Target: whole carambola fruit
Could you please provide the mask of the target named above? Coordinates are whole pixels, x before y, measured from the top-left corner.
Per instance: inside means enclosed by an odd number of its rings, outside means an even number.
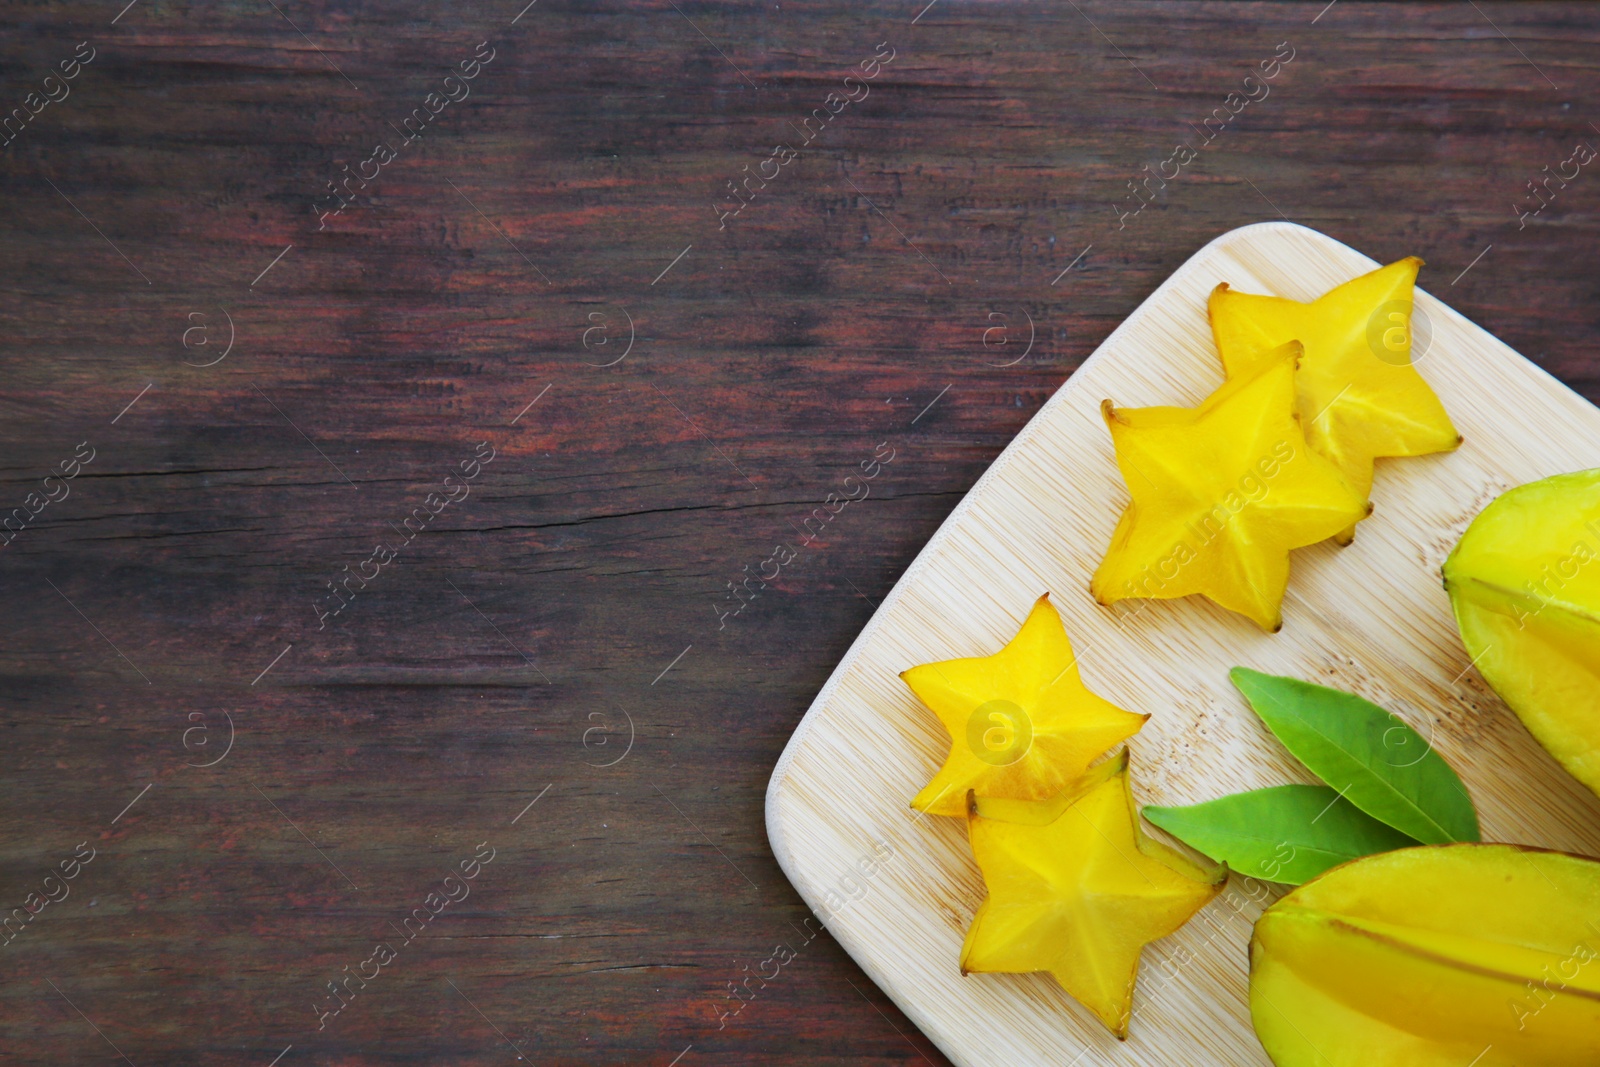
[[[1444,565],[1443,576],[1466,648],[1482,675],[1517,714],[1540,743],[1577,779],[1600,794],[1600,468],[1548,478],[1507,491],[1476,517]]]
[[[1256,1032],[1277,1067],[1578,1067],[1600,1063],[1600,862],[1577,856],[1494,843],[1415,847],[1371,856],[1342,865],[1289,893],[1261,915],[1251,942],[1250,1003]]]

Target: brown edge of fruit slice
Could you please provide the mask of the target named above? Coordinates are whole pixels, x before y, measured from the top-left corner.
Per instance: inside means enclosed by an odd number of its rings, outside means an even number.
[[[1093,789],[1124,771],[1128,765],[1128,750],[1124,746],[1117,754],[1094,765],[1053,797],[1037,800],[990,797],[978,797],[973,789],[968,791],[967,808],[969,817],[1034,826],[1044,826],[1053,823],[1075,803]]]

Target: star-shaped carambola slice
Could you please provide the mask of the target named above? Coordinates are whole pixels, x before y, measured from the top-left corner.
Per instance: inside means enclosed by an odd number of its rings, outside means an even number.
[[[1196,408],[1157,407],[1118,409],[1108,400],[1101,406],[1132,501],[1114,531],[1108,552],[1091,580],[1091,592],[1102,605],[1137,597],[1164,599],[1200,594],[1274,632],[1281,628],[1281,603],[1289,575],[1289,551],[1330,538],[1369,513],[1370,505],[1333,464],[1309,448],[1295,410],[1295,369],[1301,346],[1293,341],[1231,379]]]
[[[935,815],[965,816],[968,793],[1019,800],[1038,800],[1057,796],[1081,779],[1091,762],[1136,732],[1148,716],[1129,713],[1086,689],[1080,678],[1076,658],[1058,613],[1046,594],[1038,599],[1017,635],[994,656],[955,659],[916,666],[900,674],[916,696],[937,715],[951,736],[951,750],[942,768],[911,802],[912,807]]]
[[[1456,448],[1462,440],[1437,396],[1412,363],[1412,312],[1414,282],[1423,260],[1411,256],[1342,284],[1308,304],[1284,298],[1236,292],[1223,283],[1210,295],[1209,316],[1221,358],[1229,378],[1248,371],[1270,350],[1295,339],[1305,346],[1296,381],[1298,408],[1311,449],[1332,461],[1363,497],[1370,494],[1375,458],[1431,454]],[[1339,536],[1346,544],[1353,535],[1353,527]]]
[[[1225,866],[1201,867],[1170,847],[1148,838],[1139,826],[1128,784],[1127,751],[1095,767],[1096,784],[1052,822],[1042,826],[969,816],[969,839],[989,892],[967,932],[960,963],[962,974],[1050,972],[1067,992],[1097,1016],[1120,1039],[1126,1039],[1140,952],[1144,945],[1176,931],[1220,891],[1227,874]]]

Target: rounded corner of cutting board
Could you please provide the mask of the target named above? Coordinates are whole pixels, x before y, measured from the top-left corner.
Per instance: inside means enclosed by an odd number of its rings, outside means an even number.
[[[812,904],[807,889],[810,881],[800,867],[789,839],[790,815],[786,810],[783,796],[791,766],[797,754],[804,748],[806,736],[815,720],[813,713],[823,702],[831,688],[829,683],[823,690],[796,727],[773,769],[764,796],[764,820],[769,846],[783,873],[809,908]],[[842,662],[835,675],[846,665]]]
[[[789,849],[780,796],[793,752],[804,728],[803,718],[775,767],[769,780],[764,799],[764,821],[770,848],[791,883],[795,883],[795,872],[790,869],[790,858],[792,854]]]

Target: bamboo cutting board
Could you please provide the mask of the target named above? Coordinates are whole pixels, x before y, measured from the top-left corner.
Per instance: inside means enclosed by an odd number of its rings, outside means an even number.
[[[1379,264],[1331,238],[1294,224],[1274,222],[1235,229],[1201,249],[1139,307],[1043,407],[958,506],[887,597],[811,706],[774,770],[765,807],[773,852],[798,891],[865,971],[946,1054],[961,1067],[1268,1065],[1252,1030],[1246,997],[1250,924],[1282,889],[1234,875],[1226,892],[1179,932],[1145,948],[1128,1041],[1121,1044],[1046,975],[960,975],[956,966],[964,933],[985,892],[960,819],[920,815],[907,805],[949,751],[946,732],[896,676],[908,666],[948,658],[991,654],[1012,636],[1034,600],[1047,590],[1064,618],[1086,685],[1126,709],[1153,716],[1132,742],[1134,792],[1139,803],[1188,804],[1267,785],[1310,781],[1232,690],[1226,671],[1238,664],[1353,690],[1402,716],[1459,771],[1479,808],[1484,838],[1600,855],[1600,801],[1561,770],[1472,669],[1454,625],[1439,567],[1471,519],[1502,490],[1556,473],[1600,466],[1600,411],[1486,332],[1419,289],[1416,295],[1416,361],[1466,439],[1454,454],[1380,462],[1372,498],[1377,509],[1347,549],[1328,543],[1294,552],[1282,633],[1266,636],[1246,620],[1196,598],[1097,606],[1087,586],[1128,498],[1098,405],[1196,404],[1223,381],[1204,308],[1215,284],[1307,301]]]

